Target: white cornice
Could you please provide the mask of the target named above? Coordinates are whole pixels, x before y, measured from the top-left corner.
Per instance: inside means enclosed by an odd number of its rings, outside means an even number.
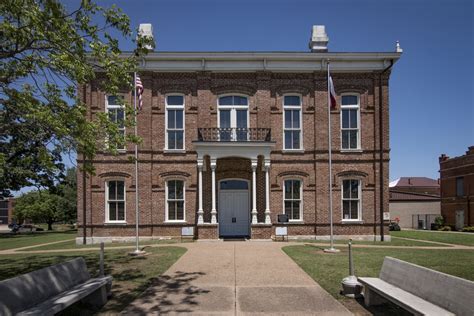
[[[167,72],[193,72],[200,71],[223,72],[252,72],[259,71],[282,72],[309,72],[326,70],[327,61],[330,60],[332,72],[363,72],[380,71],[390,65],[390,61],[396,62],[401,57],[401,53],[391,52],[355,52],[351,53],[331,52],[322,53],[304,52],[154,52],[147,55],[143,60],[139,68],[146,71]]]

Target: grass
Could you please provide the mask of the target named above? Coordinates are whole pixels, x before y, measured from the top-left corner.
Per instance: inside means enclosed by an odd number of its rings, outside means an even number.
[[[353,240],[351,244],[364,245],[390,246],[401,246],[414,247],[412,246],[423,247],[433,246],[440,247],[449,247],[440,244],[432,243],[428,241],[415,241],[402,239],[392,236],[391,241],[379,242],[381,241],[361,241]],[[302,242],[311,243],[329,243],[329,241],[323,240],[302,240]],[[348,240],[334,240],[335,245],[348,245]]]
[[[440,232],[424,231],[420,231],[402,230],[404,231],[392,232],[391,231],[391,235],[397,237],[411,238],[414,239],[432,241],[437,242],[441,242],[450,244],[454,244],[470,246],[474,246],[474,234],[461,233],[453,232]]]
[[[4,233],[0,234],[0,250],[4,250],[35,245],[52,242],[59,241],[68,240],[72,240],[76,237],[77,231],[75,230],[71,230],[69,231],[62,231],[42,232],[22,233],[18,234]]]
[[[378,277],[383,261],[385,256],[390,256],[452,275],[474,281],[474,250],[434,249],[412,249],[406,248],[402,249],[378,248],[353,248],[353,253],[355,272],[357,276]],[[349,302],[349,300],[340,294],[342,279],[348,275],[348,254],[346,249],[341,249],[341,252],[336,254],[326,254],[322,252],[323,247],[307,245],[285,246],[282,250],[289,256],[311,277],[333,296],[342,301]]]
[[[22,250],[20,250],[24,252],[34,250],[34,251],[41,250],[52,250],[73,249],[94,248],[98,248],[100,244],[77,245],[75,240],[66,240],[68,241],[60,242],[55,244],[39,246]],[[179,243],[179,239],[166,239],[164,240],[149,240],[139,242],[140,246],[159,244],[166,244]],[[135,246],[134,242],[129,243],[118,242],[114,243],[105,243],[105,248],[109,248],[129,246]]]
[[[99,313],[112,314],[118,313],[132,301],[150,285],[158,276],[164,272],[186,252],[186,248],[170,246],[168,247],[158,247],[147,249],[148,256],[141,258],[133,258],[128,255],[128,250],[106,250],[105,255],[105,273],[113,275],[112,297]],[[88,268],[92,276],[96,276],[98,271],[98,259],[99,255],[98,251],[86,251],[88,252],[55,254],[26,254],[0,255],[0,279],[4,279],[12,277],[81,256],[86,260]],[[78,311],[83,312],[83,310],[76,305],[65,311],[65,314],[76,314]]]

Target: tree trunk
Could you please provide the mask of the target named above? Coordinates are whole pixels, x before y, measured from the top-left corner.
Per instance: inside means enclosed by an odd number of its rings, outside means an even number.
[[[53,221],[51,220],[47,222],[48,226],[48,229],[46,230],[51,231],[54,229],[52,227]]]

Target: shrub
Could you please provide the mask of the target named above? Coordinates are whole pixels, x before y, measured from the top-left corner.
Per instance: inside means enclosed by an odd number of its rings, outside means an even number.
[[[439,217],[436,217],[434,222],[440,227],[444,225],[444,218],[441,216],[437,216]]]
[[[392,231],[400,231],[401,229],[398,223],[394,222],[391,222],[389,225],[389,230]]]
[[[452,230],[450,226],[444,226],[438,229],[440,231],[451,231]]]
[[[465,232],[469,232],[474,233],[474,226],[467,226],[463,228],[462,231]]]

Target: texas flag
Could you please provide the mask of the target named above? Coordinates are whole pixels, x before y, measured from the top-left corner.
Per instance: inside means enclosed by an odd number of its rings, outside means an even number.
[[[330,107],[331,109],[335,109],[337,105],[336,96],[336,95],[332,78],[328,72],[329,87],[328,85],[329,91]]]

